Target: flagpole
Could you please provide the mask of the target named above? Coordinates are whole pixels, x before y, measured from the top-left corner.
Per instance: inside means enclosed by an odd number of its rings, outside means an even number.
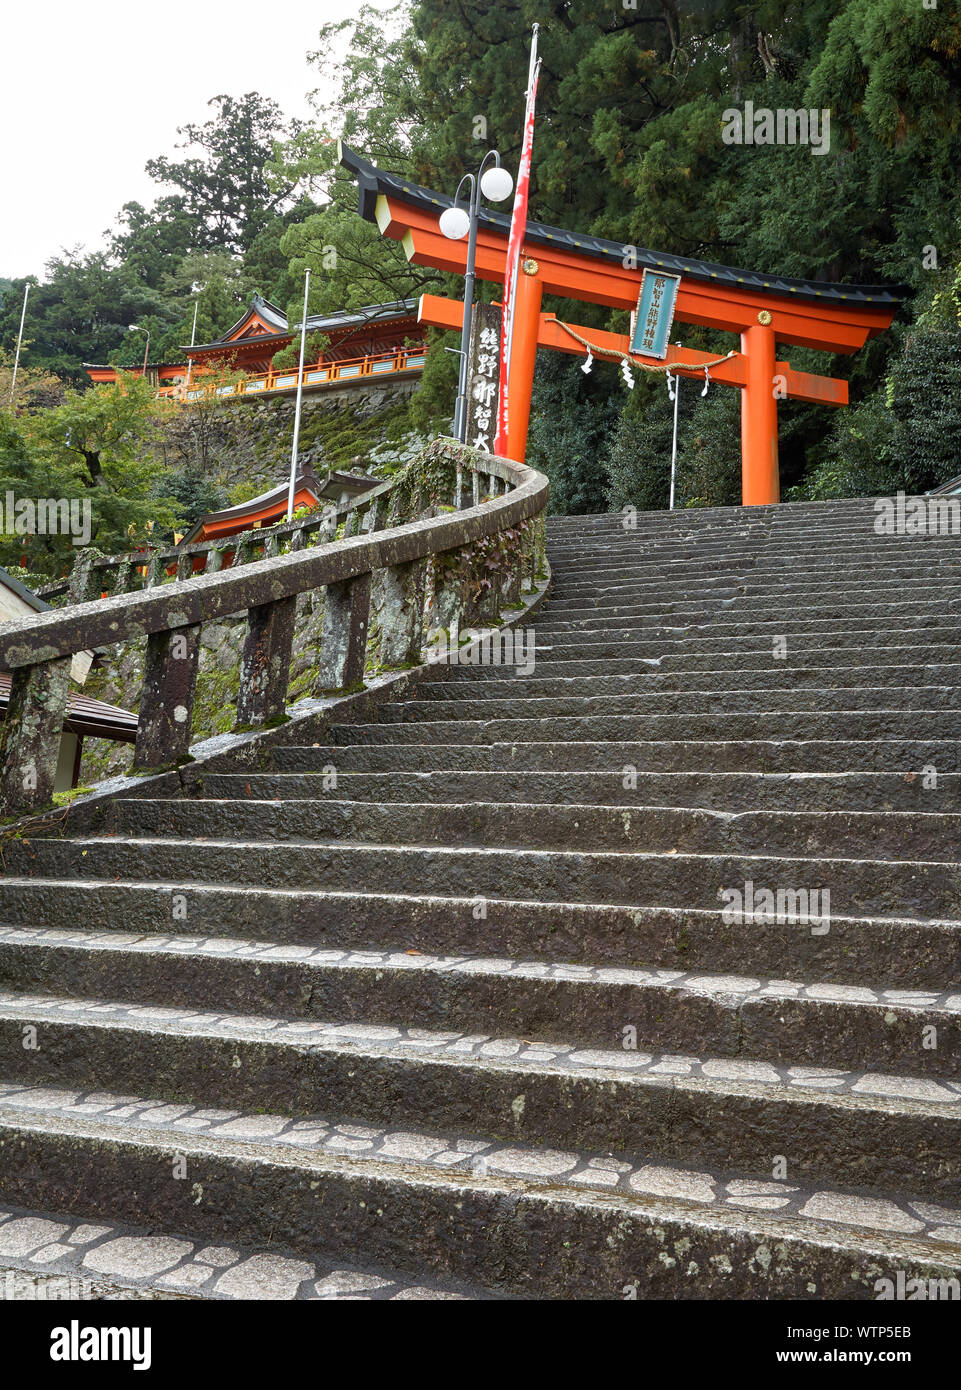
[[[513,264],[510,270],[511,279],[510,294],[510,304],[507,339],[507,378],[509,382],[510,366],[510,349],[513,339],[514,311],[521,253],[523,245],[523,232]],[[530,115],[533,87],[538,65],[537,57],[539,24],[535,22],[532,27],[532,37],[525,105],[524,125],[526,130]],[[524,231],[526,233],[526,215]]]
[[[675,500],[675,488],[677,453],[678,429],[679,389],[681,379],[679,375],[674,378],[674,404],[672,450],[670,486],[669,510],[673,511]]]
[[[15,388],[18,371],[25,320],[25,316],[30,285],[28,280],[25,288],[20,325],[10,391],[10,402],[11,410],[15,410]]]
[[[305,274],[305,287],[300,352],[300,360],[297,389],[288,499],[287,518],[288,523],[293,521],[294,503],[296,482],[303,384],[310,273],[308,268]]]
[[[199,305],[199,297],[195,297],[195,304],[193,316],[193,321],[190,346],[191,351],[195,345],[196,329]],[[188,354],[187,372],[184,389],[189,386],[191,378],[192,364],[192,357]]]
[[[530,172],[532,152],[534,104],[539,68],[537,55],[539,24],[532,25],[532,38],[522,140],[522,148],[505,262],[504,301],[502,320],[498,413],[493,452],[506,453],[508,430],[508,394],[517,284],[523,244],[526,233]]]

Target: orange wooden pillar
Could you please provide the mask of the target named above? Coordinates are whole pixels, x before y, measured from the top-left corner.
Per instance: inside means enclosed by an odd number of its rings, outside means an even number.
[[[769,312],[763,321],[752,324],[741,333],[741,346],[746,365],[746,382],[742,389],[741,409],[742,505],[765,505],[779,502],[778,427],[775,388],[775,335]]]
[[[508,426],[507,457],[522,464],[525,458],[540,321],[540,315],[543,287],[537,262],[529,258],[522,258],[517,279],[508,396]]]

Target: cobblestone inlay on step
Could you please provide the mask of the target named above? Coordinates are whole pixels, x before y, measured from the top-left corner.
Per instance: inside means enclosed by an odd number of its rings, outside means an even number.
[[[656,968],[632,968],[517,960],[509,957],[441,956],[416,950],[388,951],[339,949],[282,944],[245,938],[144,935],[133,932],[85,932],[71,929],[0,926],[0,943],[56,945],[88,950],[189,955],[318,966],[344,970],[357,968],[459,975],[537,979],[631,986],[648,986],[713,998],[731,1008],[760,1000],[808,1000],[904,1009],[923,1014],[928,1012],[961,1013],[961,990],[880,989],[823,982],[809,983]],[[76,1001],[48,1000],[46,996],[28,996],[58,1009],[76,1007]],[[25,995],[0,990],[0,1006],[23,1002]],[[184,1009],[179,1016],[189,1022],[192,1014]],[[197,1014],[202,1024],[210,1019],[209,1013]],[[337,1032],[340,1026],[318,1024]],[[134,1016],[145,1017],[139,1007]],[[553,1049],[564,1056],[565,1048]],[[263,1020],[272,1027],[277,1021]],[[229,1026],[231,1015],[223,1015]]]
[[[282,1115],[221,1111],[95,1092],[14,1086],[0,1081],[0,1123],[15,1123],[32,1114],[45,1118],[95,1118],[98,1136],[123,1139],[125,1131],[155,1131],[175,1153],[179,1134],[244,1143],[277,1147],[340,1159],[401,1165],[406,1170],[439,1170],[473,1179],[506,1178],[565,1191],[667,1199],[722,1215],[726,1212],[770,1212],[816,1226],[900,1235],[957,1247],[951,1257],[961,1258],[961,1208],[947,1208],[923,1200],[800,1187],[794,1184],[628,1159],[618,1153],[589,1154],[489,1140],[338,1121],[319,1116],[298,1120]],[[50,1259],[58,1258],[71,1240],[54,1222],[39,1232],[31,1225],[10,1241],[35,1251],[53,1249]],[[195,1257],[186,1247],[178,1253],[171,1243],[162,1247],[149,1244],[130,1247],[130,1261],[142,1260],[147,1278],[160,1272],[147,1264],[169,1261],[169,1268]],[[116,1269],[109,1268],[106,1255],[90,1266],[102,1273],[122,1273],[128,1268],[126,1247],[120,1247]],[[0,1224],[0,1264],[9,1253]],[[96,1248],[110,1241],[99,1235]]]
[[[34,1274],[39,1299],[104,1297],[104,1286],[162,1294],[172,1292],[208,1299],[253,1300],[395,1300],[493,1298],[489,1292],[456,1290],[429,1280],[419,1284],[396,1274],[346,1267],[341,1263],[308,1261],[281,1250],[241,1248],[183,1236],[170,1236],[121,1224],[94,1223],[72,1216],[42,1214],[0,1203],[0,1300],[29,1297],[23,1274]]]
[[[378,1055],[416,1054],[423,1057],[496,1060],[506,1066],[543,1068],[569,1075],[600,1073],[681,1077],[708,1082],[730,1082],[807,1092],[822,1090],[857,1098],[878,1095],[944,1108],[961,1106],[961,1080],[937,1080],[831,1068],[786,1065],[735,1057],[699,1058],[691,1055],[632,1050],[589,1048],[472,1033],[432,1031],[381,1024],[296,1021],[145,1005],[81,1001],[0,990],[0,1017],[34,1022],[61,1021],[95,1027],[117,1025],[129,1029],[188,1036],[199,1035],[301,1046],[326,1046]],[[554,967],[569,970],[576,979],[579,967]],[[830,990],[844,991],[844,986],[825,986]]]

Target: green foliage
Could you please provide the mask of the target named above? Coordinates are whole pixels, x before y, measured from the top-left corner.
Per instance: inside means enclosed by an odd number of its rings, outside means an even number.
[[[953,479],[961,470],[961,326],[939,323],[936,319],[920,323],[907,333],[904,346],[883,386],[860,404],[843,413],[836,424],[825,454],[799,494],[816,499],[844,496],[922,492]]]
[[[199,467],[188,467],[182,470],[174,470],[163,478],[162,487],[182,522],[192,526],[204,514],[227,507],[232,500],[224,487]],[[173,526],[165,532],[154,527],[152,542],[173,543]]]
[[[118,385],[79,393],[68,389],[61,405],[13,420],[2,415],[3,433],[0,437],[0,488],[28,498],[50,497],[89,503],[91,511],[91,542],[105,553],[127,550],[132,541],[144,541],[154,525],[162,532],[171,530],[180,519],[176,502],[163,485],[165,480],[149,454],[149,447],[158,440],[164,409],[147,382],[126,375]],[[30,569],[57,574],[74,552],[69,536],[37,536],[29,538]],[[4,542],[3,559],[12,559],[21,542]]]
[[[272,363],[275,368],[299,367],[301,345],[299,337],[295,337],[287,347],[274,354]],[[329,336],[319,332],[307,333],[305,345],[305,363],[309,364],[317,360],[330,344]],[[300,316],[303,311],[301,304]]]
[[[917,328],[907,335],[904,351],[894,363],[888,382],[888,395],[895,424],[892,453],[904,479],[905,492],[922,492],[961,473],[961,328]]]
[[[788,495],[787,500],[822,500],[863,495],[886,495],[896,491],[899,485],[898,470],[892,459],[893,418],[880,393],[876,393],[846,411],[836,423],[823,456],[805,482]]]
[[[299,444],[301,452],[319,447],[324,466],[332,470],[346,470],[366,467],[367,456],[385,437],[396,433],[395,427],[406,423],[406,409],[402,405],[392,407],[363,419],[359,417],[356,407],[348,406],[335,411],[315,409],[306,414],[302,422]],[[281,446],[286,445],[286,453],[289,457],[292,432],[292,421],[280,438]]]
[[[683,380],[680,385],[677,468],[675,487],[675,507],[735,505],[740,499],[739,399],[734,392],[715,386],[702,398],[695,381]],[[668,506],[673,428],[673,407],[661,382],[654,391],[648,390],[643,410],[622,414],[610,449],[607,503],[612,511],[631,505],[639,510],[660,509]]]
[[[243,253],[296,191],[296,180],[268,180],[267,169],[277,140],[295,137],[301,123],[285,120],[277,103],[254,92],[237,99],[221,94],[209,102],[216,114],[201,125],[189,124],[177,130],[183,138],[181,148],[201,152],[178,161],[162,157],[148,160],[147,172],[160,183],[179,189],[178,206],[189,220],[197,246]]]
[[[565,354],[542,352],[538,356],[527,459],[530,464],[547,474],[551,482],[550,510],[556,514],[604,511],[606,474],[604,456],[607,439],[617,423],[619,404],[613,379],[617,369],[598,363],[588,377],[580,369],[579,360]]]

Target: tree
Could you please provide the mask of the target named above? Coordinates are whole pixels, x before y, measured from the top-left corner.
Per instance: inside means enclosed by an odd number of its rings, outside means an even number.
[[[707,397],[701,397],[693,381],[681,381],[678,422],[678,444],[675,502],[677,507],[735,505],[740,499],[740,466],[737,392],[723,387],[712,387]],[[607,502],[612,511],[631,505],[639,510],[662,509],[669,503],[674,408],[661,382],[647,388],[637,405],[621,415],[609,450]]]
[[[178,128],[184,150],[198,149],[201,153],[176,161],[163,156],[149,160],[145,168],[153,179],[179,189],[178,212],[183,212],[191,223],[195,246],[242,254],[295,193],[298,181],[275,176],[268,182],[267,167],[273,157],[275,142],[295,137],[302,123],[285,119],[279,105],[253,91],[239,98],[219,94],[207,104],[215,108],[215,115],[201,125],[191,124]]]
[[[134,540],[144,541],[149,533],[148,521],[163,530],[170,529],[180,521],[174,499],[157,485],[162,479],[150,450],[159,442],[162,420],[174,407],[156,400],[152,386],[139,377],[124,375],[119,383],[83,392],[67,391],[62,405],[25,417],[18,423],[30,471],[16,486],[42,486],[54,489],[38,495],[84,499],[90,502],[92,517],[92,540],[104,553],[129,549],[131,527]]]
[[[126,265],[113,266],[105,252],[85,254],[75,251],[48,263],[46,280],[30,290],[25,325],[23,365],[46,369],[77,387],[89,384],[83,362],[106,363],[123,354],[131,323],[150,319],[153,331],[170,319],[170,310],[159,292],[145,285]],[[11,351],[16,344],[21,304],[14,304],[15,296],[6,296],[0,314],[0,348]],[[13,282],[21,302],[25,280]],[[138,354],[126,345],[133,366]],[[140,338],[140,358],[142,362],[143,342]]]
[[[550,510],[557,514],[605,511],[605,488],[608,480],[604,457],[608,438],[616,426],[622,402],[615,387],[616,368],[599,362],[589,377],[580,370],[579,360],[562,353],[542,351],[538,354],[527,462],[547,474],[551,483]]]

